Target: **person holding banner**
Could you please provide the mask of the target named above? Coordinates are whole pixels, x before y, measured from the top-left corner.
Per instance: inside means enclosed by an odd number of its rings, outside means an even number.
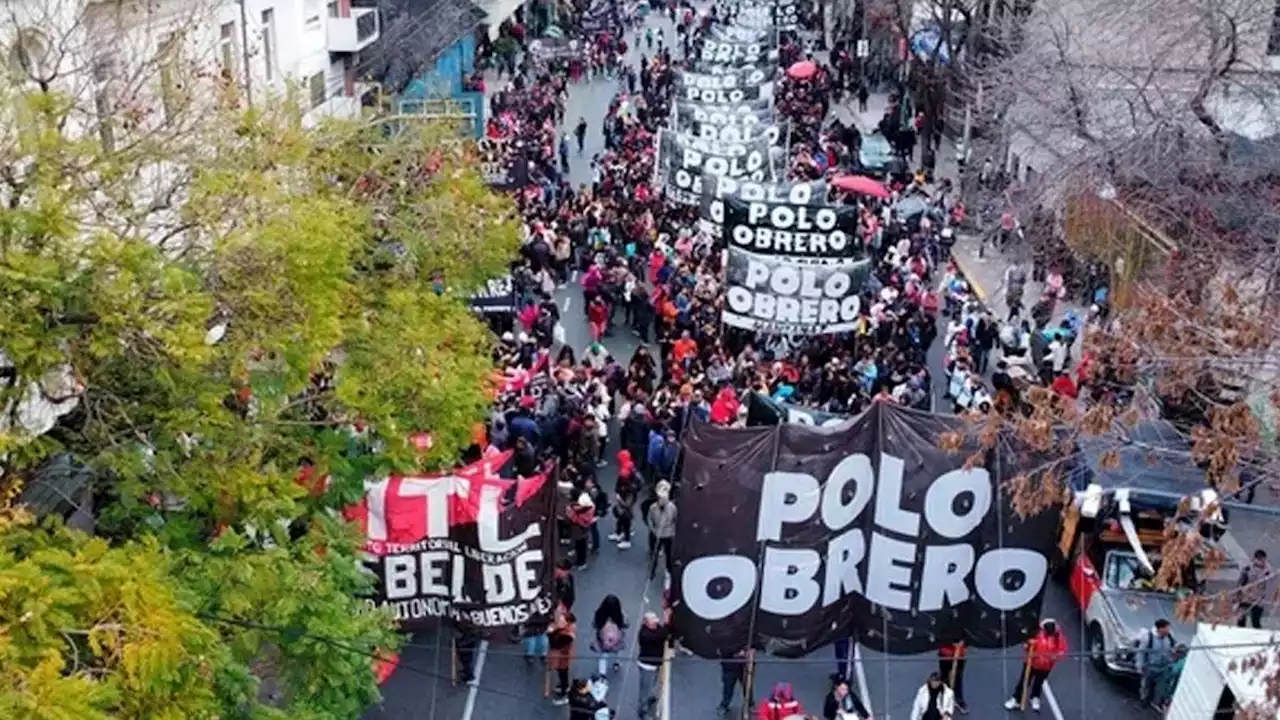
[[[1040,699],[1043,686],[1055,665],[1065,656],[1068,650],[1068,643],[1066,637],[1058,628],[1055,621],[1051,619],[1045,619],[1041,624],[1041,630],[1027,642],[1027,653],[1022,672],[1018,679],[1014,695],[1003,705],[1006,710],[1024,709],[1029,696],[1031,709],[1037,713],[1040,709]]]

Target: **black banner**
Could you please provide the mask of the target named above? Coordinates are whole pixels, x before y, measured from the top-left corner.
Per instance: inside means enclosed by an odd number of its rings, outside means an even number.
[[[508,276],[489,280],[484,287],[471,295],[468,299],[469,306],[475,311],[487,314],[496,313],[516,313],[516,296],[512,278]]]
[[[679,127],[683,129],[696,125],[707,124],[718,126],[732,125],[743,126],[773,123],[775,116],[774,110],[767,101],[747,103],[733,106],[708,106],[692,102],[676,102],[676,116]]]
[[[806,335],[828,334],[853,331],[860,314],[861,304],[859,293],[870,271],[870,260],[847,260],[813,264],[787,258],[756,255],[729,247],[726,271],[726,300],[722,318],[726,325],[751,331]]]
[[[741,43],[764,42],[769,40],[773,34],[772,29],[747,27],[736,25],[713,24],[710,30],[710,36],[717,40],[728,42]]]
[[[858,234],[859,212],[857,206],[833,206],[820,202],[813,204],[795,204],[788,202],[744,201],[733,197],[708,203],[708,220],[712,225],[712,235],[715,223],[723,226],[722,234],[729,246],[759,255],[784,257],[790,261],[858,258],[865,255]]]
[[[1038,629],[1040,607],[1060,513],[1050,510],[1025,518],[1013,511],[1004,483],[1039,460],[1020,451],[1014,438],[1003,439],[989,452],[966,440],[960,452],[941,450],[944,432],[971,438],[962,418],[932,415],[887,403],[877,403],[846,425],[819,429],[792,424],[740,429],[693,424],[683,445],[682,502],[677,527],[672,590],[675,628],[685,647],[706,658],[726,657],[748,646],[783,657],[800,657],[840,638],[850,638],[876,651],[894,654],[924,654],[955,638],[980,649],[1017,646]],[[974,467],[968,461],[976,452],[982,460]]]
[[[785,133],[783,128],[777,124],[762,125],[758,124],[736,125],[731,124],[721,125],[716,125],[709,123],[696,123],[688,128],[689,134],[708,142],[726,144],[734,144],[754,141],[758,139],[766,140],[772,146],[782,146],[785,141]]]
[[[392,477],[369,488],[366,504],[369,520],[366,567],[377,577],[371,606],[391,608],[403,629],[418,629],[445,620],[485,629],[507,628],[548,620],[553,609],[555,538],[553,526],[556,483],[546,475],[507,481],[497,477],[485,459],[446,477]],[[413,542],[376,539],[378,532],[413,536]]]
[[[736,4],[721,3],[716,5],[717,18],[726,25],[733,26],[749,30],[769,31],[778,30],[794,30],[800,28],[800,12],[798,4],[784,2],[767,4],[746,3]]]
[[[747,426],[770,426],[788,423],[819,427],[829,427],[839,425],[849,421],[849,417],[783,402],[772,399],[760,392],[752,392],[748,398]]]
[[[705,178],[700,203],[699,224],[702,230],[712,237],[719,238],[723,236],[726,217],[734,216],[726,207],[726,202],[745,203],[764,203],[816,209],[827,204],[828,186],[824,181],[759,183],[735,180],[731,178]],[[849,219],[837,215],[837,224],[842,220],[847,224]],[[846,253],[835,253],[839,257]],[[856,215],[853,220],[856,228]]]
[[[773,173],[770,161],[770,143],[767,138],[758,138],[749,142],[730,144],[713,143],[692,136],[662,133],[659,145],[659,167],[666,168],[664,190],[672,201],[688,205],[699,205],[704,174],[725,177],[750,179],[757,182],[772,179]]]
[[[678,88],[683,91],[687,88],[696,88],[700,90],[718,90],[723,91],[750,88],[771,83],[776,76],[777,66],[734,68],[726,72],[700,73],[685,71],[677,72],[675,77]]]
[[[704,41],[701,49],[696,57],[697,62],[705,66],[715,65],[728,66],[757,66],[777,63],[778,51],[772,42],[740,43],[728,42],[708,39]]]
[[[521,188],[529,183],[529,160],[524,156],[522,144],[519,140],[497,139],[485,136],[476,141],[480,164],[480,170],[487,184],[499,190],[513,190]]]

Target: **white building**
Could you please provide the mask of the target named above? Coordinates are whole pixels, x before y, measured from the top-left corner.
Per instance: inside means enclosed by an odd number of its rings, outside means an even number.
[[[91,90],[101,111],[115,99],[151,95],[167,108],[178,95],[202,97],[215,86],[234,87],[240,99],[251,104],[277,102],[293,91],[304,110],[303,122],[311,124],[326,116],[358,117],[362,99],[373,87],[356,82],[361,51],[376,41],[381,31],[376,8],[352,7],[351,0],[6,0],[4,16],[0,18],[0,41],[4,41],[9,68],[19,80],[38,82],[47,79],[61,91],[82,97]]]

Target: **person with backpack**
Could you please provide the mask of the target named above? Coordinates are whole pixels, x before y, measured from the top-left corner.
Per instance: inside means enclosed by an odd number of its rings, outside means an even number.
[[[1135,668],[1140,675],[1139,700],[1144,704],[1153,702],[1158,680],[1175,661],[1175,652],[1178,643],[1171,630],[1171,622],[1162,618],[1155,622],[1153,628],[1148,629],[1138,641],[1134,656]]]
[[[619,663],[614,659],[624,646],[624,630],[628,627],[624,617],[620,601],[616,595],[610,594],[603,599],[595,612],[593,626],[596,636],[592,649],[597,655],[597,675],[607,677],[611,659],[613,670],[619,669]]]

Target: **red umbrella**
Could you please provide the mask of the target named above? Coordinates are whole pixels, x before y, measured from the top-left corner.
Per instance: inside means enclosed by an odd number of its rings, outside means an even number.
[[[811,61],[799,61],[790,66],[787,71],[787,75],[792,78],[798,80],[804,80],[813,77],[817,72],[817,65]]]
[[[883,184],[869,177],[854,175],[843,175],[833,179],[831,184],[836,188],[850,192],[859,193],[882,199],[890,198],[890,192]]]

